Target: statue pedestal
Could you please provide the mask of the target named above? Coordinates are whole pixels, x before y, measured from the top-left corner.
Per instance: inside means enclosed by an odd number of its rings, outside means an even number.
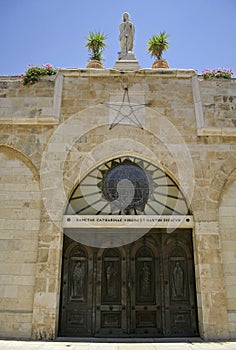
[[[133,70],[137,70],[141,68],[138,61],[137,61],[135,56],[133,52],[129,52],[126,54],[125,52],[125,54],[121,52],[122,53],[119,53],[118,59],[115,64],[114,69],[128,71]]]

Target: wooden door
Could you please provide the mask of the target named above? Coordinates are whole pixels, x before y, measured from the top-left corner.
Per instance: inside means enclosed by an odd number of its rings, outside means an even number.
[[[162,237],[163,263],[164,270],[163,275],[164,297],[165,296],[164,304],[165,312],[165,335],[168,336],[178,337],[183,336],[198,336],[197,312],[194,269],[193,256],[192,239],[190,230],[179,230],[169,234],[163,234]]]
[[[64,252],[62,277],[61,296],[60,336],[93,336],[93,292],[92,294],[93,286],[93,252],[91,248],[79,244],[67,238],[64,243]]]
[[[161,261],[161,235],[147,235],[131,245],[130,275],[129,284],[131,309],[130,310],[130,333],[136,335],[148,337],[157,336],[163,336],[163,330],[162,323],[163,320],[161,307],[163,302],[161,283],[162,268]]]
[[[126,272],[127,260],[125,249],[118,247],[120,248],[104,249],[99,250],[97,258],[96,290],[96,303],[95,307],[96,311],[96,321],[95,336],[120,336],[127,333],[127,276]]]
[[[185,230],[179,230],[173,233],[167,234],[165,230],[158,230],[147,234],[135,242],[122,247],[101,249],[88,247],[75,242],[65,237],[61,298],[60,335],[79,337],[84,336],[93,337],[165,337],[194,336],[198,335],[197,324],[196,299],[191,231]]]

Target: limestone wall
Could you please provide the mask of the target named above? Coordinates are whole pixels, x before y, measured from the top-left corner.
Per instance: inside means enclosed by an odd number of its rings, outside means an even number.
[[[199,323],[200,335],[206,339],[236,337],[236,312],[234,244],[235,240],[235,177],[231,179],[236,163],[235,127],[236,91],[236,80],[203,81],[194,71],[174,70],[141,70],[133,72],[121,72],[109,69],[99,70],[80,69],[76,70],[61,70],[56,77],[44,78],[37,84],[24,87],[16,77],[0,77],[0,130],[1,144],[0,193],[1,199],[0,222],[1,275],[0,292],[0,337],[15,337],[54,338],[57,334],[60,293],[63,232],[61,225],[65,202],[76,184],[88,171],[98,164],[115,156],[130,154],[145,158],[161,167],[178,183],[190,204],[195,224],[193,236]],[[131,112],[126,108],[123,116],[119,117],[117,105],[127,98],[124,91],[128,91],[131,104],[141,106],[136,115],[142,123],[142,128],[131,119],[123,117]],[[113,125],[115,119],[118,125]]]
[[[219,218],[221,234],[222,244],[222,254],[224,274],[224,280],[226,291],[226,297],[229,328],[231,336],[235,338],[236,330],[236,263],[236,170],[230,176],[223,190],[219,211]]]
[[[1,337],[28,338],[31,336],[31,329],[33,306],[35,278],[38,244],[38,234],[40,223],[41,201],[39,187],[39,178],[31,162],[23,155],[19,152],[9,147],[0,147],[0,196],[1,200],[0,219],[0,331]]]
[[[19,77],[0,77],[0,120],[1,124],[15,123],[16,124],[28,124],[53,123],[57,120],[57,116],[55,113],[55,98],[56,100],[55,91],[55,76],[50,76],[52,77],[43,78],[36,84],[23,86]]]
[[[219,79],[216,78],[211,80],[206,80],[200,81],[200,87],[202,98],[203,109],[207,127],[224,128],[229,127],[234,128],[236,125],[236,91],[235,80],[231,80]]]

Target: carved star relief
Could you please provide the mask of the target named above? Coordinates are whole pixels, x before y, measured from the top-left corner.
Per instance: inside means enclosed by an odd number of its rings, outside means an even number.
[[[114,119],[109,128],[110,129],[111,129],[117,125],[128,119],[131,123],[143,129],[143,127],[138,117],[138,115],[137,111],[145,107],[146,105],[145,103],[141,104],[138,104],[132,103],[131,104],[129,94],[127,86],[125,89],[124,87],[124,92],[122,102],[112,102],[114,103],[102,102],[111,109],[117,112],[117,114]]]

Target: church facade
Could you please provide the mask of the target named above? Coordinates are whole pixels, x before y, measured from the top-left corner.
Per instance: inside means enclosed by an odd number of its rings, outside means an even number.
[[[33,85],[23,86],[18,77],[0,77],[0,108],[1,140],[0,195],[1,199],[0,222],[0,338],[53,339],[60,337],[114,338],[125,337],[145,338],[176,337],[200,337],[204,339],[231,339],[236,337],[236,130],[236,80],[214,79],[204,80],[193,70],[169,69],[141,69],[125,71],[121,69],[60,69],[56,76],[44,77]]]

